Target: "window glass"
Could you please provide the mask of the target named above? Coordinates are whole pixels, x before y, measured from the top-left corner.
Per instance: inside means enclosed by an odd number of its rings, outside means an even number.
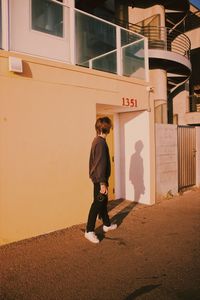
[[[50,34],[61,37],[63,37],[63,6],[56,3],[54,3],[49,0],[32,0],[32,29],[36,30]],[[63,1],[61,0],[57,0],[62,3]]]
[[[77,10],[75,14],[76,18],[76,43],[77,47],[76,51],[77,59],[77,64],[82,65],[88,65],[91,60],[95,59],[95,65],[102,66],[106,64],[105,59],[108,64],[107,69],[114,68],[114,66],[111,67],[110,63],[112,59],[116,58],[115,54],[110,55],[112,51],[116,50],[116,27],[113,25],[102,21],[93,17],[80,12]]]

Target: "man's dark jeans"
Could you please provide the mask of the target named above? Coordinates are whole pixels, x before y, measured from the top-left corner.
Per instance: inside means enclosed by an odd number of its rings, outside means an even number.
[[[100,183],[94,183],[94,199],[89,212],[87,225],[86,230],[88,232],[94,231],[96,222],[97,216],[98,215],[102,218],[103,224],[107,226],[110,226],[110,220],[108,214],[107,208],[108,200],[108,196],[104,197],[105,198],[103,201],[99,201],[98,198],[98,196],[100,192]]]

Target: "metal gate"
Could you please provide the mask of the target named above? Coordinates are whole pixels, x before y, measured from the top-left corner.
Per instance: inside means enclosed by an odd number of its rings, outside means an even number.
[[[178,126],[178,186],[179,190],[186,187],[192,186],[196,184],[196,136],[195,127],[189,126]]]

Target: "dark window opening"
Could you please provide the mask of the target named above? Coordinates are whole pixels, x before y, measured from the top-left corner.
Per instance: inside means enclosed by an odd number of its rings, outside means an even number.
[[[48,0],[32,0],[32,29],[60,37],[63,37],[63,6],[52,2]],[[62,3],[63,1],[61,0],[57,0]]]

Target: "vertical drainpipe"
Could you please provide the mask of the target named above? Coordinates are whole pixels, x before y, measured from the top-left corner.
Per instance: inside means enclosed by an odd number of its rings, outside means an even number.
[[[169,124],[173,124],[173,99],[172,94],[171,96],[169,92],[168,95],[168,113],[167,111],[168,115],[168,122]]]
[[[145,79],[148,83],[149,81],[149,64],[148,49],[148,40],[145,36],[144,41],[144,58],[145,62],[144,60],[145,70]]]

